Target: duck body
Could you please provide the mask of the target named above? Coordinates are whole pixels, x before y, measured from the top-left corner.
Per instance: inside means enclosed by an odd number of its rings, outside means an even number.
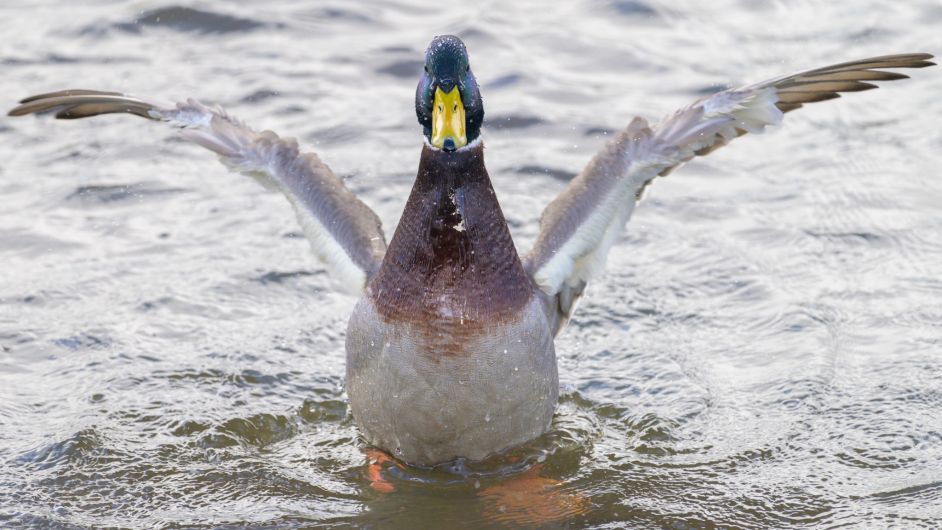
[[[536,288],[520,261],[484,165],[482,144],[477,142],[451,153],[424,145],[418,175],[399,224],[379,270],[356,305],[347,329],[347,388],[352,412],[367,442],[414,464],[433,464],[460,457],[478,459],[532,439],[548,430],[558,398],[558,379],[553,341],[556,313],[551,299]]]
[[[553,340],[572,315],[588,284],[602,272],[609,249],[616,243],[643,192],[656,177],[665,176],[697,156],[706,155],[747,133],[757,134],[781,122],[785,114],[809,104],[876,87],[874,82],[904,79],[908,76],[887,70],[933,66],[931,54],[917,53],[873,57],[804,71],[722,91],[697,100],[654,124],[636,117],[607,143],[542,213],[537,241],[521,261],[485,167],[481,131],[484,115],[483,101],[465,46],[457,36],[442,35],[430,41],[416,91],[415,112],[425,138],[416,180],[394,235],[388,247],[379,217],[350,191],[317,154],[302,152],[296,140],[253,129],[224,111],[189,100],[171,106],[109,91],[70,89],[24,98],[10,116],[54,112],[57,118],[72,119],[115,113],[126,113],[183,127],[182,137],[215,153],[226,166],[251,176],[289,199],[314,253],[343,291],[360,296],[346,330],[347,390],[353,416],[366,442],[412,465],[434,465],[460,458],[478,460],[535,438],[549,429],[558,397],[558,378]]]

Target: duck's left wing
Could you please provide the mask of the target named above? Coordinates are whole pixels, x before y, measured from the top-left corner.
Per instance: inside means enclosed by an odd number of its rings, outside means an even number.
[[[296,139],[280,137],[272,131],[256,131],[218,107],[210,108],[192,99],[175,105],[154,103],[118,93],[90,90],[67,90],[25,98],[8,114],[12,116],[52,112],[60,119],[74,119],[112,113],[128,113],[158,121],[165,121],[182,128],[184,137],[217,154],[221,162],[231,169],[254,177],[267,187],[279,190],[289,199],[316,256],[325,264],[332,278],[341,289],[352,294],[361,292],[370,278],[379,268],[386,246],[380,220],[368,206],[357,198],[315,153],[301,153]]]
[[[595,156],[585,168],[542,213],[540,235],[523,263],[533,279],[545,293],[557,297],[559,313],[558,331],[570,317],[588,281],[603,269],[607,253],[631,215],[638,199],[653,178],[667,174],[695,156],[705,155],[748,132],[758,133],[782,120],[783,114],[808,103],[841,97],[838,93],[866,90],[877,87],[869,81],[885,81],[907,78],[902,74],[880,70],[888,68],[919,68],[933,65],[930,54],[904,54],[866,59],[806,71],[739,88],[726,90],[699,100],[652,126],[642,118],[636,118]]]

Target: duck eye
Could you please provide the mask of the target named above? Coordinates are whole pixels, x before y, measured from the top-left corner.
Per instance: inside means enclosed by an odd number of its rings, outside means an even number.
[[[470,67],[469,63],[467,66],[466,64],[466,72],[469,72],[470,68]]]
[[[424,71],[427,73],[429,73],[429,68],[427,64],[425,65],[424,66]]]

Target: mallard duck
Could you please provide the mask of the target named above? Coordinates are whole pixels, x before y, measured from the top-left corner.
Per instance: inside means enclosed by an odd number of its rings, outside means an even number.
[[[166,106],[114,92],[67,90],[25,98],[9,115],[54,112],[57,118],[70,119],[125,112],[183,127],[182,136],[215,153],[225,165],[282,192],[292,204],[314,252],[341,288],[359,296],[346,332],[346,386],[353,416],[366,442],[410,464],[431,465],[459,458],[479,460],[533,439],[548,430],[557,404],[558,384],[554,339],[572,315],[587,285],[603,269],[608,252],[632,214],[637,200],[655,177],[666,175],[695,156],[704,156],[744,134],[761,132],[804,104],[836,98],[842,93],[876,88],[871,82],[902,79],[908,76],[883,70],[932,66],[930,54],[908,54],[877,57],[809,70],[706,96],[653,125],[637,117],[611,139],[543,213],[536,243],[526,256],[518,255],[485,165],[482,137],[483,102],[464,43],[456,36],[438,36],[429,43],[415,98],[415,111],[424,136],[415,183],[391,241],[387,245],[379,219],[315,154],[302,152],[296,140],[254,130],[222,110],[191,101]]]

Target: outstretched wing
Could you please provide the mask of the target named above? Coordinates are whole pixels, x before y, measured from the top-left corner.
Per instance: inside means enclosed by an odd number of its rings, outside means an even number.
[[[85,90],[66,90],[26,98],[8,114],[12,116],[52,112],[60,119],[74,119],[112,113],[128,113],[154,120],[168,122],[183,128],[183,136],[217,154],[222,162],[231,169],[255,177],[266,186],[281,191],[291,203],[315,254],[327,267],[332,277],[343,290],[355,294],[361,292],[369,279],[379,268],[386,246],[380,220],[372,210],[345,187],[342,181],[314,153],[301,153],[295,138],[282,138],[270,131],[258,132],[218,108],[207,107],[192,99],[175,105],[161,105],[113,92]]]
[[[877,88],[869,81],[886,81],[907,78],[902,74],[880,70],[887,68],[919,68],[933,65],[930,54],[903,54],[866,59],[806,71],[739,88],[726,90],[699,100],[669,116],[657,125],[651,126],[643,119],[636,118],[598,153],[585,168],[542,213],[540,233],[534,247],[524,260],[525,268],[544,292],[557,297],[559,314],[558,332],[570,317],[588,281],[602,270],[608,251],[630,217],[641,194],[654,177],[665,175],[696,156],[705,155],[743,134],[762,132],[766,126],[778,124],[785,113],[800,108],[803,104],[837,98],[841,93]]]

